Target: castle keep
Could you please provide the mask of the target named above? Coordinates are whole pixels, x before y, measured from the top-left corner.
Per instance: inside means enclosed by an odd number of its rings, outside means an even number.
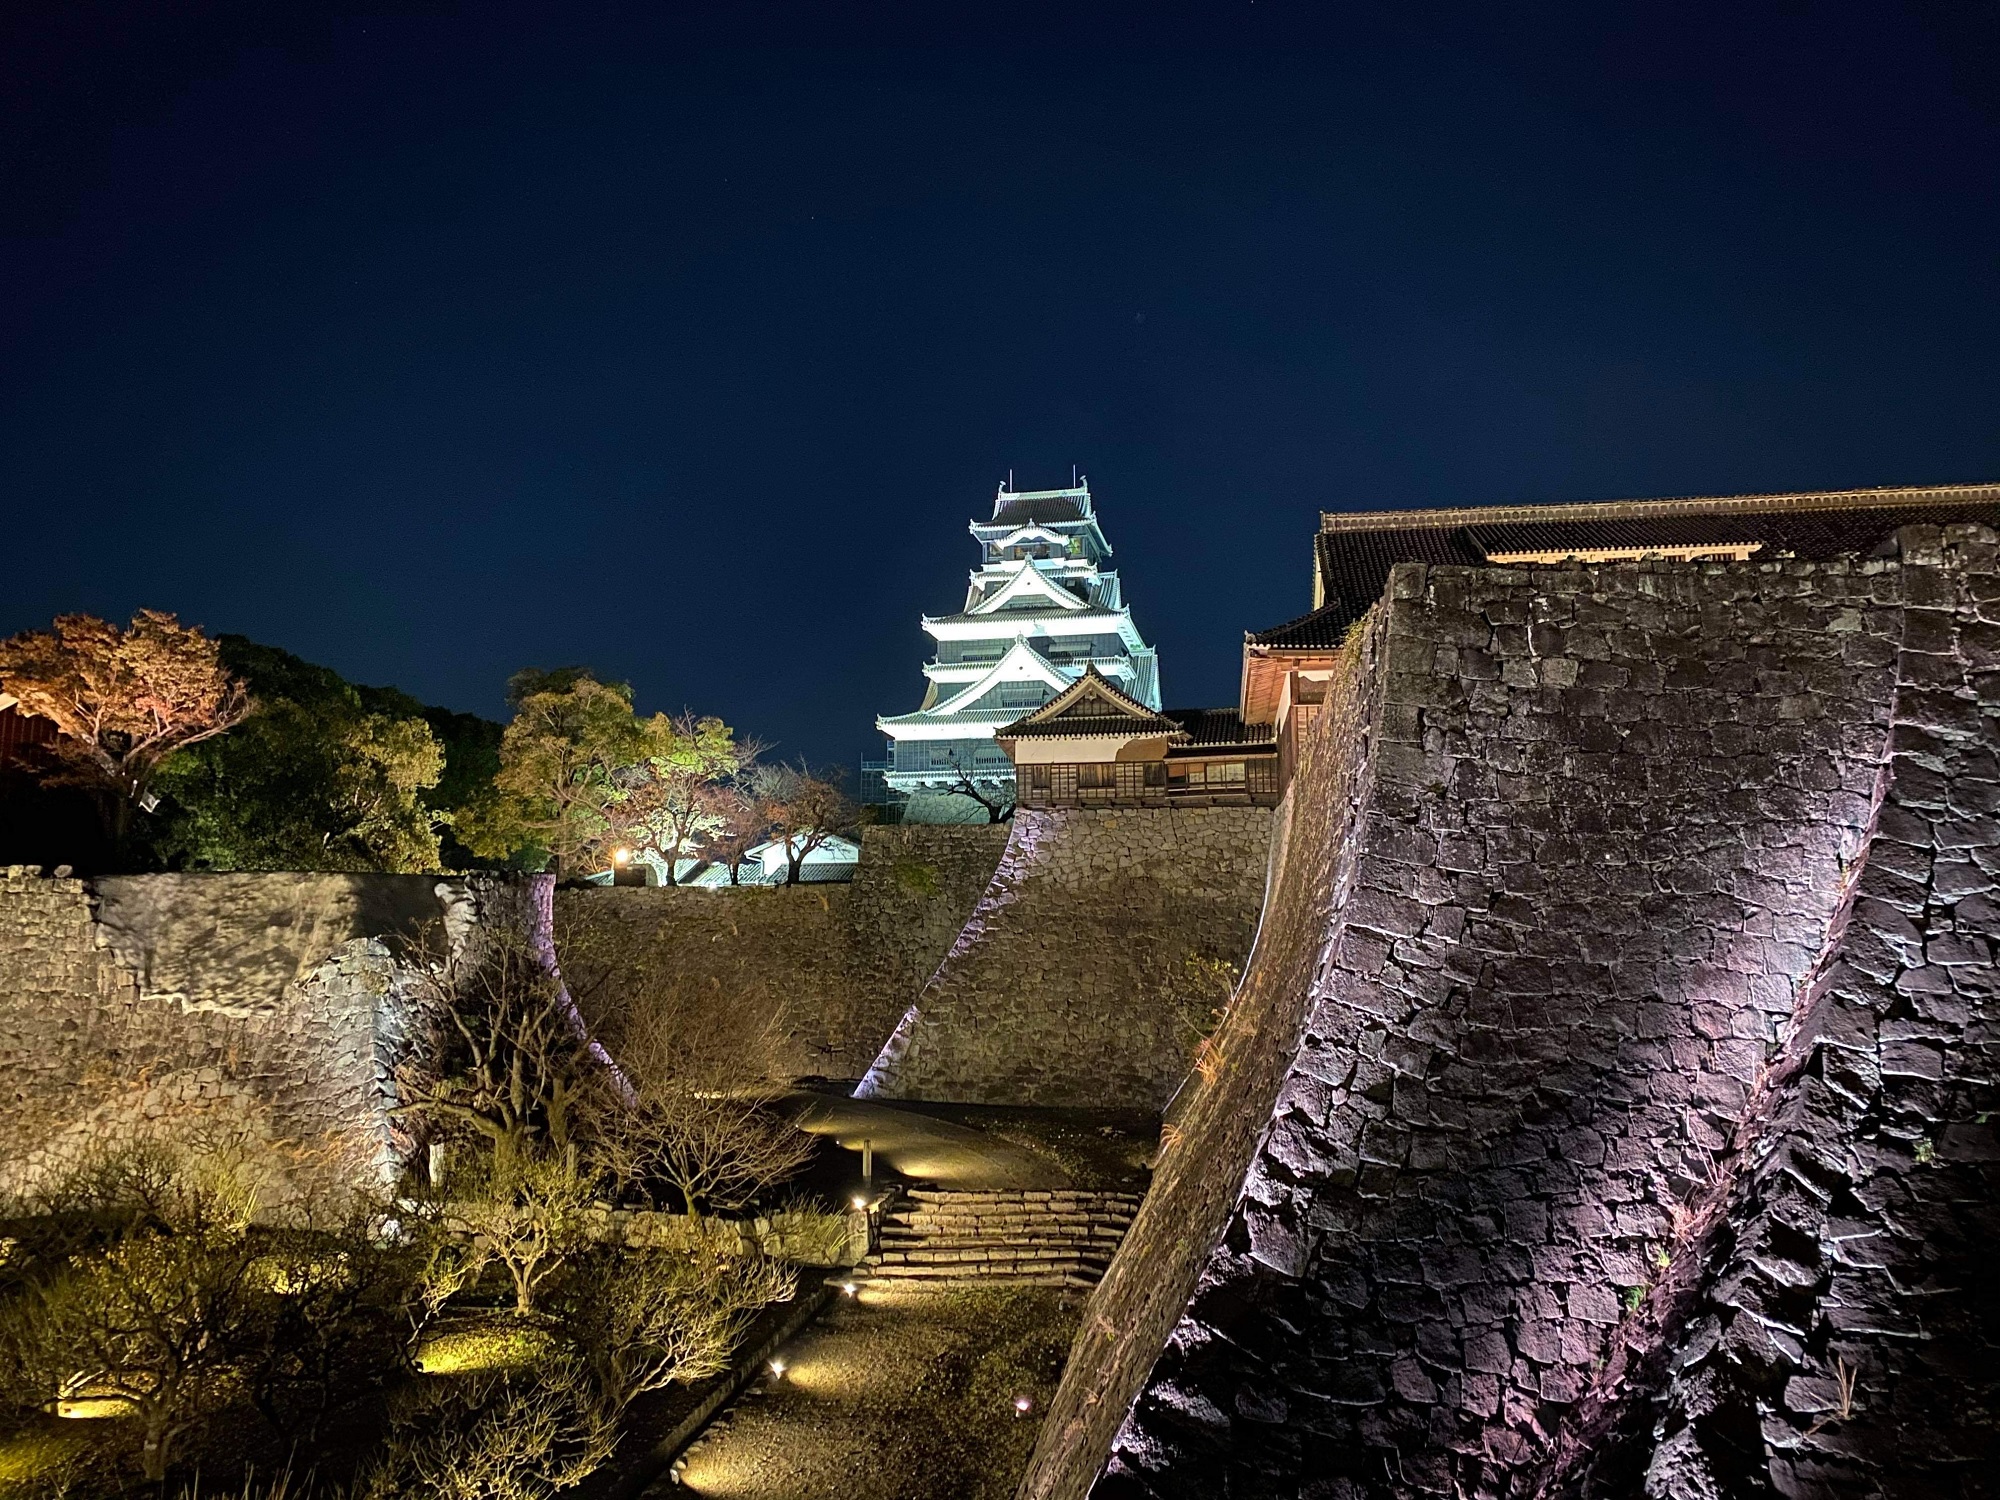
[[[1157,656],[1136,628],[1117,573],[1102,566],[1111,555],[1085,482],[1068,489],[1022,492],[1000,487],[989,520],[968,523],[980,550],[980,566],[971,573],[962,610],[922,619],[923,628],[937,643],[937,656],[923,666],[928,688],[916,712],[878,717],[876,726],[891,739],[886,784],[910,803],[907,815],[913,821],[967,821],[981,798],[1001,806],[1013,802],[1014,766],[994,740],[995,730],[1062,692],[1089,671],[1115,683],[1125,696],[1155,711],[1161,705]]]

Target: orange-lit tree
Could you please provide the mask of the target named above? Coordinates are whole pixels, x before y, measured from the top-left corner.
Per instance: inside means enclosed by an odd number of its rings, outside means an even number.
[[[0,688],[15,697],[24,711],[53,721],[61,734],[51,747],[61,764],[56,776],[96,792],[113,848],[124,851],[135,810],[151,808],[153,784],[162,761],[174,751],[218,735],[240,721],[253,707],[245,686],[221,664],[216,643],[196,627],[183,625],[170,613],[142,609],[125,629],[85,614],[60,616],[49,631],[28,631],[0,642]]]
[[[787,860],[787,884],[799,884],[805,860],[837,833],[851,831],[858,821],[858,810],[836,783],[814,775],[802,764],[762,768],[753,781],[758,804],[771,838],[784,844]]]
[[[644,756],[626,776],[627,796],[615,811],[619,840],[636,850],[657,852],[671,885],[678,861],[727,828],[733,795],[728,783],[748,770],[763,747],[755,741],[737,741],[729,727],[718,718],[685,712],[676,716],[656,715],[642,725]]]

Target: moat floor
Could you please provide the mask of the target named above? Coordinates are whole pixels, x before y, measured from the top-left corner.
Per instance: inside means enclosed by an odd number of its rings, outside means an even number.
[[[1010,1497],[1027,1461],[1042,1411],[1055,1388],[1079,1319],[1080,1295],[1030,1288],[985,1288],[931,1293],[864,1294],[860,1302],[843,1302],[785,1350],[783,1377],[766,1376],[691,1447],[674,1472],[685,1492],[708,1496],[784,1500],[1000,1500]],[[648,1492],[654,1498],[676,1493],[669,1479]]]

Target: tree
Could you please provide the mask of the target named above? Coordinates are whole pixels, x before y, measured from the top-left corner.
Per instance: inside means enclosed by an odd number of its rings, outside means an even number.
[[[673,884],[678,859],[726,826],[731,798],[728,781],[746,770],[762,748],[755,741],[737,742],[730,728],[718,718],[684,712],[678,716],[656,715],[642,726],[643,757],[628,775],[625,801],[616,809],[617,837],[634,848],[656,851],[665,867],[667,883]]]
[[[216,642],[169,613],[141,609],[125,630],[86,614],[58,616],[51,631],[29,631],[0,642],[0,686],[19,700],[23,711],[54,721],[61,735],[51,747],[62,764],[64,778],[89,787],[98,795],[108,837],[117,852],[125,852],[134,810],[151,808],[153,781],[167,755],[220,734],[242,720],[253,705],[244,684],[222,665]]]
[[[444,750],[425,720],[361,712],[351,693],[312,703],[259,696],[260,709],[230,733],[175,755],[163,766],[158,783],[171,804],[160,843],[163,854],[199,869],[276,869],[423,872],[442,868],[439,832],[449,816],[429,809],[423,799],[444,772]]]
[[[382,1244],[373,1224],[359,1213],[325,1227],[292,1226],[265,1234],[253,1270],[269,1293],[255,1343],[244,1362],[245,1383],[252,1403],[278,1436],[313,1442],[334,1403],[401,1369],[407,1317],[416,1292],[417,1268],[408,1252]]]
[[[587,1365],[575,1354],[562,1354],[527,1371],[499,1371],[419,1384],[393,1412],[387,1453],[370,1469],[357,1491],[363,1500],[404,1500],[412,1495],[434,1500],[542,1500],[581,1483],[610,1457],[618,1440],[615,1416],[593,1387]]]
[[[794,766],[781,765],[759,769],[752,782],[762,816],[768,824],[772,838],[783,843],[787,854],[787,884],[798,884],[805,859],[839,832],[852,829],[858,820],[857,809],[836,783],[812,775],[802,762]]]
[[[591,1213],[599,1193],[595,1174],[581,1166],[578,1151],[573,1147],[561,1151],[541,1150],[494,1155],[447,1178],[439,1210],[445,1231],[472,1240],[475,1278],[481,1262],[496,1259],[505,1270],[514,1293],[516,1313],[526,1318],[535,1312],[537,1296],[590,1241]]]
[[[603,841],[613,826],[614,808],[627,797],[619,773],[638,762],[644,753],[645,731],[633,715],[631,689],[625,684],[604,684],[579,667],[515,674],[509,696],[517,711],[503,734],[493,800],[464,814],[459,838],[477,853],[498,859],[541,857],[559,875],[572,873],[582,856]]]
[[[414,1043],[398,1072],[399,1112],[420,1115],[444,1141],[472,1141],[487,1147],[496,1161],[529,1158],[544,1150],[564,1151],[574,1144],[575,1110],[603,1064],[593,1055],[580,1016],[560,980],[524,933],[502,927],[490,934],[481,951],[432,971]]]
[[[593,1099],[592,1118],[598,1151],[622,1184],[666,1183],[698,1225],[705,1213],[742,1208],[806,1165],[816,1144],[775,1105],[792,1081],[779,1056],[784,1006],[775,989],[738,974],[728,986],[717,975],[703,981],[643,957],[621,965],[616,983],[620,1009],[610,1034],[630,1096],[600,1089]]]
[[[766,838],[770,826],[755,797],[738,784],[719,788],[711,803],[715,823],[708,834],[704,852],[710,860],[725,867],[732,887],[740,884],[740,868],[750,850]]]
[[[259,1253],[251,1236],[245,1200],[216,1182],[195,1180],[162,1166],[141,1164],[130,1178],[138,1193],[117,1211],[125,1220],[104,1244],[72,1254],[32,1280],[0,1316],[0,1354],[20,1384],[46,1401],[97,1401],[131,1414],[142,1436],[142,1464],[147,1480],[164,1480],[177,1442],[193,1427],[217,1412],[242,1390],[244,1357],[256,1346],[268,1296],[254,1272]]]
[[[955,752],[950,760],[955,779],[947,794],[966,797],[979,805],[986,812],[988,824],[996,824],[1005,821],[1012,816],[1016,804],[1012,781],[997,777],[976,778]]]
[[[763,1308],[796,1295],[797,1277],[793,1268],[763,1256],[720,1252],[699,1242],[685,1251],[632,1251],[605,1257],[603,1265],[578,1278],[563,1308],[563,1326],[577,1339],[606,1403],[621,1413],[639,1396],[675,1383],[691,1383],[722,1372],[752,1320]]]

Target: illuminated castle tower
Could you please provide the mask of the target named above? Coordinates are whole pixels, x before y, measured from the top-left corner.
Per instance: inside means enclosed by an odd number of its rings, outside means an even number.
[[[990,521],[972,520],[969,530],[981,547],[981,565],[971,573],[965,603],[958,613],[923,617],[922,628],[937,641],[936,656],[923,667],[929,686],[916,712],[877,717],[878,728],[891,739],[886,784],[910,800],[907,815],[913,822],[983,819],[979,801],[1013,802],[1014,770],[993,732],[1057,695],[1092,666],[1127,696],[1157,711],[1161,704],[1156,653],[1142,638],[1123,600],[1118,575],[1101,567],[1112,552],[1097,522],[1086,480],[1069,489],[1023,492],[999,488]]]

